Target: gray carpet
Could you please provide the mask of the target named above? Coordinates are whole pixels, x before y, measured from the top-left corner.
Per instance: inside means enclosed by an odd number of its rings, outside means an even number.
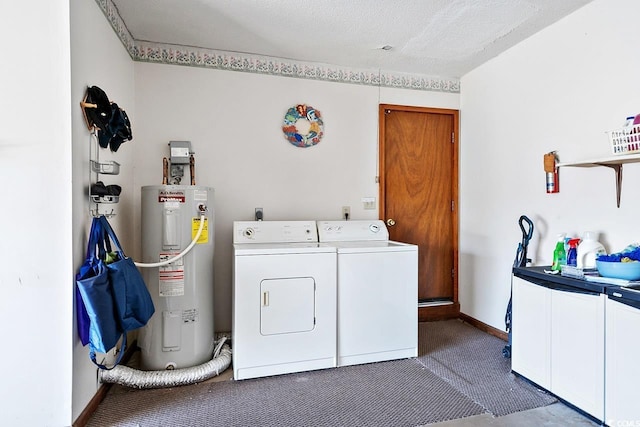
[[[89,421],[88,426],[222,426],[226,427],[275,426],[291,427],[306,426],[329,426],[414,427],[488,412],[496,416],[549,404],[556,401],[510,373],[509,360],[502,357],[501,351],[506,343],[459,321],[420,323],[419,334],[419,358],[408,359],[239,381],[208,382],[169,389],[137,390],[114,385]]]
[[[282,426],[405,426],[409,427],[483,413],[481,407],[413,360],[406,359],[397,361],[363,365],[239,381],[212,382],[170,389],[119,392],[109,393],[92,418],[90,426]]]
[[[425,322],[419,324],[419,336],[426,339],[419,339],[419,362],[491,413],[496,416],[500,416],[524,410],[548,405],[557,401],[553,396],[537,389],[533,385],[511,373],[510,359],[502,357],[502,350],[506,343],[495,337],[482,332],[476,328],[458,320],[436,322]]]

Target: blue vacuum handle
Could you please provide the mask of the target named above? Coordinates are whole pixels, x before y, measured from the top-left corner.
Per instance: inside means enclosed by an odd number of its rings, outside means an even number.
[[[519,225],[523,235],[523,246],[525,240],[528,241],[532,239],[534,227],[533,223],[527,216],[523,215],[519,218]],[[526,222],[528,226],[528,231],[526,230],[524,225],[523,222]]]

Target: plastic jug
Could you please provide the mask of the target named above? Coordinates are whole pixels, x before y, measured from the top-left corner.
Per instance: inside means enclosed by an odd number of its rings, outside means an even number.
[[[582,240],[577,248],[577,268],[596,268],[596,260],[598,255],[605,254],[607,253],[603,245],[597,240],[598,234],[591,231],[585,232]]]

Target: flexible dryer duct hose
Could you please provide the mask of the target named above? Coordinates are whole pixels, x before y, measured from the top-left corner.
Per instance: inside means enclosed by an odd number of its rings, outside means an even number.
[[[173,370],[145,371],[137,370],[129,367],[118,365],[110,370],[99,370],[100,381],[107,383],[115,383],[132,388],[145,389],[170,387],[186,385],[201,382],[218,375],[229,367],[231,360],[231,350],[229,345],[223,343],[227,338],[222,338],[216,347],[213,359],[198,366]]]

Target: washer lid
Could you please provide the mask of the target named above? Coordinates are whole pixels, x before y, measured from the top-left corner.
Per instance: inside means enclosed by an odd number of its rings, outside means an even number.
[[[272,255],[295,254],[318,253],[336,253],[336,247],[328,244],[323,244],[312,242],[307,243],[260,243],[234,244],[234,251],[236,256],[251,255]]]
[[[318,221],[317,224],[320,242],[353,241],[385,241],[389,239],[389,234],[385,224],[382,220],[348,220],[344,221]]]
[[[393,241],[386,241],[356,241],[334,242],[328,242],[328,244],[336,247],[338,254],[351,253],[362,253],[385,252],[398,252],[417,251],[419,247],[416,245]]]

